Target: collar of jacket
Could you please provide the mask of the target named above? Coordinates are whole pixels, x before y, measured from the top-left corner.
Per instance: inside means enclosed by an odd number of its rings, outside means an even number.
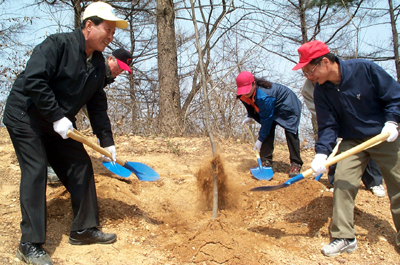
[[[87,58],[85,50],[86,45],[86,41],[81,28],[79,28],[74,31],[74,32],[79,44],[79,49],[82,55],[83,54],[85,57],[85,62]],[[104,61],[104,59],[102,53],[98,51],[94,51],[93,53],[91,62],[93,66],[97,65]]]
[[[255,103],[255,97],[257,89],[258,88],[256,88],[253,93],[253,94],[250,98],[248,97],[243,96],[245,95],[241,95],[240,99],[244,102],[253,107],[257,113],[259,113],[259,109]]]

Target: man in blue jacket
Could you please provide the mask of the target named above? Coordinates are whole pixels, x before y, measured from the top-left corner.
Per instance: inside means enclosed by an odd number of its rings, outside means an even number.
[[[261,124],[258,138],[255,144],[255,149],[259,150],[263,166],[272,167],[272,160],[273,156],[275,131],[276,125],[280,125],[285,131],[286,138],[290,155],[291,166],[289,170],[289,176],[292,177],[299,174],[303,163],[300,154],[300,144],[298,132],[302,106],[300,101],[292,90],[287,87],[280,84],[272,83],[263,79],[255,79],[251,72],[245,71],[239,74],[236,79],[237,85],[237,95],[247,109],[248,117],[242,122],[245,123],[255,120]]]
[[[306,77],[316,83],[314,93],[314,100],[318,125],[318,140],[315,146],[316,155],[310,165],[317,175],[326,171],[325,164],[327,158],[335,144],[337,137],[343,138],[338,152],[347,150],[361,143],[382,132],[389,132],[390,134],[386,141],[340,161],[337,165],[334,183],[333,212],[330,230],[333,241],[320,250],[325,256],[335,256],[343,252],[351,252],[357,249],[357,242],[355,237],[354,218],[355,198],[359,188],[362,174],[366,167],[370,158],[374,159],[381,169],[386,185],[391,204],[391,210],[393,219],[397,232],[395,239],[396,244],[400,246],[400,140],[398,136],[398,123],[400,119],[400,86],[389,74],[376,64],[370,61],[361,59],[354,59],[343,61],[332,54],[324,43],[319,41],[312,41],[302,45],[298,50],[300,57],[299,63],[292,70],[301,69]]]
[[[12,88],[6,104],[3,121],[7,128],[15,150],[21,170],[20,199],[22,217],[20,246],[17,251],[17,257],[28,264],[53,265],[51,258],[42,247],[46,238],[46,180],[47,162],[52,167],[70,194],[74,218],[71,225],[69,243],[79,245],[98,243],[107,244],[117,241],[114,233],[104,233],[98,229],[99,221],[97,200],[93,169],[90,158],[82,144],[71,139],[67,135],[68,130],[74,131],[75,115],[86,104],[93,131],[100,141],[100,145],[110,152],[115,160],[116,154],[110,123],[107,113],[107,98],[103,89],[106,70],[102,52],[113,39],[115,28],[126,28],[129,24],[124,20],[116,17],[110,5],[99,1],[89,5],[84,11],[82,27],[72,32],[51,35],[34,49],[25,69],[17,78]]]
[[[375,196],[380,197],[386,197],[385,189],[383,186],[383,181],[382,174],[376,162],[371,158],[364,172],[361,179],[367,189],[371,191]],[[317,120],[314,103],[314,81],[306,78],[301,91],[306,105],[312,116],[312,121],[316,123]],[[333,187],[334,183],[334,175],[336,168],[336,164],[329,167],[328,174],[328,180]],[[313,124],[313,129],[317,131],[318,126]],[[329,189],[333,191],[333,188]]]

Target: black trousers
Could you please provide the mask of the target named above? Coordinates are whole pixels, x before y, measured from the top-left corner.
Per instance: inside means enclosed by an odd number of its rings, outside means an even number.
[[[46,198],[47,176],[47,162],[52,167],[63,184],[71,195],[71,200],[74,219],[71,225],[71,231],[81,230],[99,225],[97,198],[95,186],[93,169],[90,158],[87,153],[82,144],[71,139],[65,140],[54,131],[51,124],[35,118],[31,118],[31,123],[16,122],[11,124],[7,123],[7,129],[15,149],[21,171],[20,194],[20,201],[22,218],[21,225],[21,242],[45,243],[46,233]]]
[[[290,155],[290,162],[299,164],[300,166],[303,165],[303,162],[300,155],[300,142],[298,133],[294,134],[285,130],[285,133],[288,147]],[[270,132],[266,139],[262,144],[260,152],[260,156],[262,161],[267,161],[271,163],[272,163],[273,159],[273,158],[275,131],[277,124],[274,120]]]
[[[367,189],[371,188],[372,187],[380,185],[383,183],[383,179],[381,171],[377,163],[371,158],[367,165],[367,166],[363,174],[361,179]],[[329,167],[328,176],[329,183],[334,186],[334,176],[336,168],[336,164],[333,165]]]

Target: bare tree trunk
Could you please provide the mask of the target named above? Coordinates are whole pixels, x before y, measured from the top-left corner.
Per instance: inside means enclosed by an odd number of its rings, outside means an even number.
[[[160,132],[169,135],[179,135],[183,126],[183,121],[181,117],[180,95],[178,74],[177,55],[177,51],[175,35],[175,12],[173,2],[172,0],[157,0],[157,31],[158,53],[158,65],[159,87],[159,100],[160,114],[159,118]]]
[[[299,11],[300,21],[301,29],[302,39],[302,43],[306,43],[308,41],[307,34],[307,27],[306,18],[305,9],[306,11],[304,0],[300,0],[298,1],[299,5]]]
[[[191,0],[192,15],[192,19],[194,26],[196,38],[196,46],[199,58],[199,63],[201,74],[201,83],[204,99],[205,115],[206,127],[211,144],[212,148],[213,156],[214,158],[216,154],[216,147],[211,128],[210,121],[210,109],[207,90],[206,70],[204,67],[203,54],[200,43],[200,39],[196,20],[194,6],[194,0]],[[218,185],[216,169],[216,165],[214,162],[212,166],[213,184],[213,203],[212,218],[216,219],[218,211]]]
[[[397,82],[400,83],[400,67],[399,62],[400,64],[399,57],[399,50],[398,33],[396,27],[396,22],[394,14],[393,5],[393,4],[392,0],[388,0],[389,6],[389,10],[391,22],[392,31],[393,39],[393,44],[395,61],[395,65],[397,76]]]
[[[136,98],[135,85],[132,74],[131,76],[130,74],[128,78],[129,80],[129,96],[131,104],[131,118],[130,131],[135,134],[137,133],[137,127],[138,129],[137,122],[138,124],[137,113],[137,105]]]
[[[81,0],[71,0],[71,3],[73,7],[74,11],[74,28],[76,29],[80,27],[81,25],[81,17],[82,11],[81,4]]]

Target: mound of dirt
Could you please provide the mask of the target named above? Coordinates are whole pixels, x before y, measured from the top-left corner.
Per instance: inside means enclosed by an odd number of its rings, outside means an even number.
[[[100,154],[88,148],[94,167],[102,231],[118,233],[118,241],[111,245],[72,246],[68,244],[69,229],[73,217],[69,194],[61,184],[49,184],[47,191],[47,240],[44,247],[49,253],[55,264],[71,265],[80,264],[270,264],[399,264],[400,257],[394,245],[395,228],[391,219],[389,198],[378,199],[362,186],[356,201],[355,217],[358,245],[357,251],[332,258],[323,257],[319,249],[329,242],[329,229],[332,207],[332,194],[328,189],[326,176],[319,182],[312,179],[306,179],[295,183],[283,189],[267,192],[251,192],[252,187],[281,184],[288,179],[287,172],[289,168],[287,145],[277,143],[274,155],[274,177],[269,181],[259,181],[252,177],[249,169],[258,165],[251,145],[237,140],[218,140],[219,155],[212,159],[209,139],[204,137],[176,138],[121,136],[116,138],[117,155],[125,160],[145,163],[157,171],[161,176],[160,180],[153,182],[140,182],[133,173],[129,178],[122,178],[111,173],[101,165]],[[19,191],[20,171],[12,145],[5,128],[0,128],[0,231],[1,235],[0,264],[21,264],[14,258],[20,237],[20,220]],[[212,173],[213,164],[217,171],[219,190],[219,210],[217,219],[212,219]],[[303,169],[308,169],[314,154],[313,150],[302,150],[302,157],[305,162]]]

